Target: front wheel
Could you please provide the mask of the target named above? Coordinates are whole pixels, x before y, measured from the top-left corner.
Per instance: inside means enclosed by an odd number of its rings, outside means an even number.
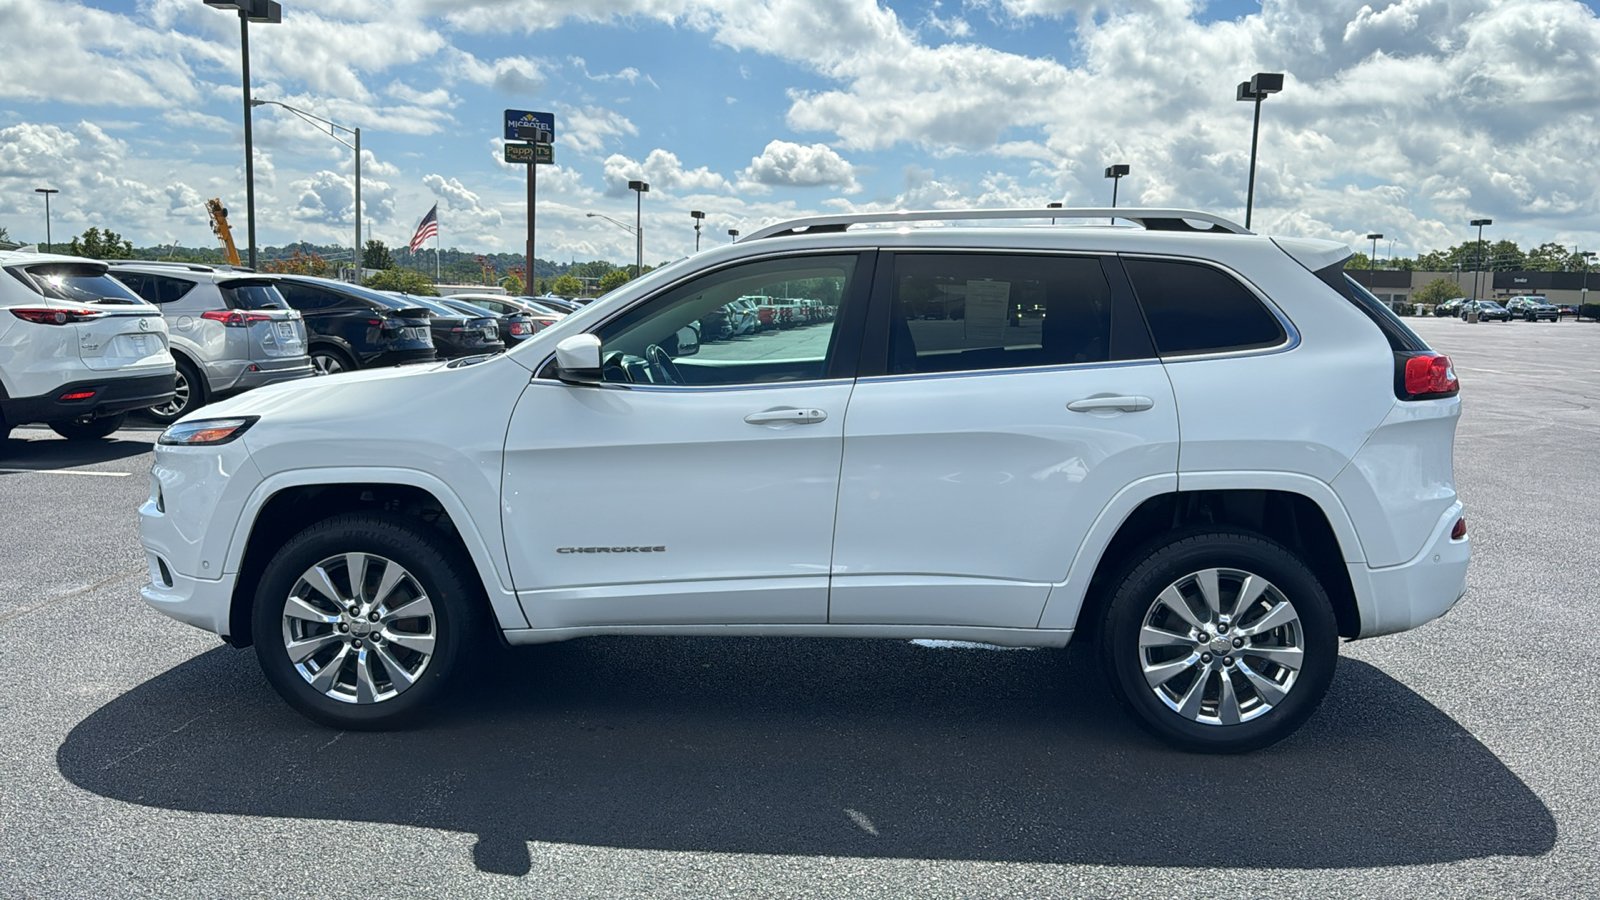
[[[253,611],[254,643],[264,675],[287,703],[308,718],[333,728],[371,730],[406,725],[442,696],[463,671],[475,650],[483,601],[471,563],[431,527],[407,518],[388,514],[353,513],[336,516],[309,527],[289,540],[270,561],[258,588]]]
[[[59,435],[70,440],[96,440],[105,438],[121,428],[128,415],[124,412],[98,418],[60,421],[49,423],[49,427]]]
[[[1122,580],[1110,601],[1101,633],[1101,658],[1121,703],[1146,730],[1183,750],[1219,753],[1245,752],[1268,746],[1291,734],[1315,711],[1330,684],[1337,661],[1337,627],[1329,599],[1313,573],[1287,548],[1248,532],[1209,530],[1182,535],[1153,547]]]

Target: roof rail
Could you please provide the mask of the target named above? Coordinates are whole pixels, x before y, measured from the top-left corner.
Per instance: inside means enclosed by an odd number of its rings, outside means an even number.
[[[815,216],[774,223],[743,237],[740,242],[780,236],[843,232],[853,225],[877,223],[902,223],[944,221],[967,221],[983,219],[1062,219],[1105,218],[1131,221],[1151,231],[1177,231],[1199,233],[1252,234],[1249,230],[1228,219],[1195,210],[1156,208],[1018,208],[1014,209],[955,209],[921,210]],[[1193,223],[1207,223],[1210,227],[1198,227]]]

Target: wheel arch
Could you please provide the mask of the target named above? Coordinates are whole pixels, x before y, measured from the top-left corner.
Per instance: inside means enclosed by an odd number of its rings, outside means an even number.
[[[1273,477],[1252,485],[1244,473],[1229,473],[1212,484],[1186,475],[1182,490],[1125,491],[1102,512],[1064,582],[1053,587],[1039,625],[1048,628],[1073,628],[1079,635],[1093,638],[1099,615],[1120,577],[1137,562],[1139,551],[1165,534],[1200,525],[1230,526],[1254,532],[1285,546],[1307,563],[1329,594],[1340,635],[1351,639],[1361,632],[1361,600],[1350,574],[1351,563],[1365,564],[1353,524],[1330,487],[1306,476],[1264,473]]]
[[[281,474],[263,482],[247,502],[228,547],[225,570],[234,574],[234,584],[229,611],[229,643],[238,648],[253,643],[251,615],[255,588],[271,558],[288,539],[310,525],[339,514],[357,511],[387,511],[405,514],[438,529],[441,538],[465,555],[476,571],[500,629],[528,627],[509,582],[509,572],[502,554],[495,554],[460,499],[444,485],[426,473],[408,470],[364,471],[341,478],[339,471],[314,470]]]

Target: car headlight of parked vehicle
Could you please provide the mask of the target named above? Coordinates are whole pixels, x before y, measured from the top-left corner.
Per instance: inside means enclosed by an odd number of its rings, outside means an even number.
[[[205,419],[178,423],[170,427],[159,436],[158,443],[165,445],[216,445],[231,442],[240,436],[259,419],[258,415],[232,418]]]

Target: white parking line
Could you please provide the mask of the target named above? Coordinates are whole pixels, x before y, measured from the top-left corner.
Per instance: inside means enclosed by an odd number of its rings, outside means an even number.
[[[125,472],[109,472],[67,469],[30,469],[0,468],[0,474],[21,474],[25,473],[38,474],[75,475],[102,477],[128,477],[133,473]]]

